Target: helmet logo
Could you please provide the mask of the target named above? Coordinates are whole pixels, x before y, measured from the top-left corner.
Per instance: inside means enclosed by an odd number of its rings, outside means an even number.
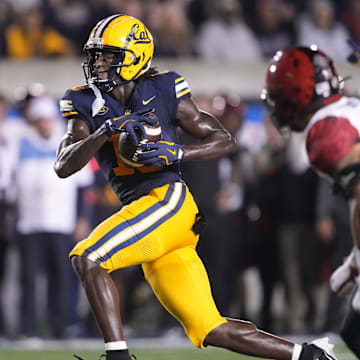
[[[104,106],[99,110],[100,111],[96,114],[101,116],[106,114],[109,110],[109,108],[105,106]]]
[[[143,31],[139,31],[140,26],[138,25],[140,24],[134,24],[127,38],[127,43],[128,43],[132,40],[134,40],[134,44],[145,43],[149,43],[152,41],[151,40],[148,33],[144,27],[144,30]]]

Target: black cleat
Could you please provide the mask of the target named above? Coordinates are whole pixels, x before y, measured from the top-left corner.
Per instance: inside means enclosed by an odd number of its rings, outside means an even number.
[[[104,354],[100,355],[100,356],[98,360],[104,359],[106,360],[106,356],[107,355]],[[83,358],[75,354],[73,354],[74,357],[79,360],[84,360]]]
[[[309,344],[305,343],[302,349],[299,360],[337,360],[333,350],[334,345],[330,344],[327,337],[315,340]]]
[[[102,356],[101,354],[98,360],[102,360],[101,359],[105,360],[107,359],[107,355],[106,354],[102,354]],[[83,358],[75,354],[73,354],[74,357],[79,360],[84,360]],[[137,360],[136,356],[134,354],[130,354],[130,358],[133,360]]]

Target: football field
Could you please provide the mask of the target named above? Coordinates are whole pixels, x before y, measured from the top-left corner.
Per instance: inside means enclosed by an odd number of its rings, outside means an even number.
[[[130,351],[135,354],[138,360],[233,360],[238,359],[240,360],[255,359],[250,357],[241,355],[224,350],[211,348],[204,350],[194,348],[184,349],[174,348],[176,349],[162,348],[157,349],[155,348],[148,349],[142,348],[135,348]],[[72,354],[76,354],[86,360],[97,360],[102,352],[101,350],[83,350],[79,349],[73,350],[17,350],[0,350],[0,360],[64,360],[71,359],[75,360]],[[338,357],[338,360],[355,360],[355,357],[347,350],[345,346],[340,345],[335,348],[335,352]]]

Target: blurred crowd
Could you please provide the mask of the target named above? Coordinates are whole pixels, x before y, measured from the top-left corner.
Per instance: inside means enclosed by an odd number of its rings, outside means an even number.
[[[0,56],[15,59],[26,60],[35,57],[72,57],[81,55],[83,45],[91,29],[98,21],[106,16],[119,13],[135,16],[147,24],[155,40],[155,57],[196,57],[210,61],[224,62],[239,61],[255,61],[268,58],[274,54],[276,50],[292,45],[309,45],[315,43],[337,61],[344,60],[348,51],[346,40],[351,38],[360,43],[360,0],[219,0],[213,1],[197,0],[18,0],[2,0],[0,4]]]
[[[206,219],[207,224],[199,242],[199,252],[208,270],[216,301],[221,313],[254,321],[260,328],[277,333],[301,334],[307,332],[337,331],[343,315],[344,303],[329,293],[327,281],[332,270],[340,264],[352,245],[345,200],[332,194],[330,186],[319,179],[308,166],[306,159],[292,147],[299,139],[294,135],[288,145],[271,124],[261,103],[241,100],[236,94],[217,93],[212,96],[195,94],[195,99],[201,108],[217,116],[222,123],[238,140],[238,150],[233,156],[210,161],[184,163],[183,173]],[[11,100],[0,95],[0,220],[2,229],[0,237],[0,305],[0,336],[28,339],[40,338],[66,338],[98,336],[97,330],[67,256],[73,244],[82,239],[101,221],[121,207],[112,190],[105,182],[94,160],[79,173],[66,179],[58,179],[53,170],[56,149],[67,125],[59,116],[57,101],[50,97],[42,85],[36,83],[17,90]],[[183,331],[158,303],[144,279],[140,267],[131,267],[112,274],[119,289],[127,334],[170,336],[184,335]],[[255,296],[260,305],[254,313],[254,286],[261,290]],[[193,140],[180,132],[183,143]],[[249,272],[258,277],[249,282]]]
[[[199,252],[208,270],[216,302],[224,315],[252,320],[261,328],[276,333],[337,332],[343,316],[344,303],[329,292],[327,281],[331,273],[341,262],[352,246],[346,202],[332,193],[331,187],[316,176],[309,167],[305,157],[294,148],[299,139],[294,135],[287,145],[268,119],[263,107],[258,101],[244,101],[235,94],[218,93],[211,95],[195,94],[195,99],[202,109],[214,114],[238,140],[238,150],[234,155],[217,160],[183,164],[183,174],[208,221],[199,244]],[[9,98],[10,94],[0,95],[0,285],[0,337],[17,337],[72,338],[78,336],[98,336],[97,330],[67,256],[74,243],[82,239],[101,221],[121,207],[112,190],[105,182],[94,160],[78,174],[67,179],[58,179],[53,170],[56,148],[66,129],[66,123],[60,118],[56,99],[52,98],[41,84],[32,84],[19,89]],[[7,59],[26,60],[40,58],[79,57],[90,30],[99,19],[118,12],[132,15],[145,22],[154,36],[156,57],[191,57],[220,63],[263,60],[272,56],[278,48],[315,43],[337,61],[344,61],[349,52],[346,42],[349,37],[360,43],[360,0],[215,0],[2,0],[0,4],[0,56]],[[135,329],[137,334],[180,335],[183,331],[160,306],[143,278],[140,267],[132,267],[112,274],[119,289],[127,335]],[[257,285],[260,292],[256,295],[261,303],[254,313],[251,295]],[[249,280],[249,273],[257,275],[256,285]],[[193,140],[180,133],[183,143]],[[3,290],[17,288],[15,296]]]

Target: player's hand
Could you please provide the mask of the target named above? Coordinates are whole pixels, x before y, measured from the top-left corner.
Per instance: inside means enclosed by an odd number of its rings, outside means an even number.
[[[148,166],[168,166],[174,164],[178,164],[182,162],[184,157],[184,150],[182,145],[170,142],[164,141],[159,141],[155,143],[143,143],[138,146],[139,151],[136,154],[138,162]]]
[[[346,40],[352,49],[352,53],[347,57],[347,60],[351,63],[360,65],[360,45],[358,44],[354,41],[350,39]]]
[[[147,107],[147,109],[139,110],[134,112],[130,114],[119,117],[108,119],[104,123],[106,134],[110,137],[114,135],[125,131],[129,133],[131,141],[136,145],[138,144],[138,138],[136,134],[135,129],[139,129],[142,135],[145,136],[145,130],[143,124],[146,123],[154,125],[159,121],[156,119],[145,116],[155,110]]]

